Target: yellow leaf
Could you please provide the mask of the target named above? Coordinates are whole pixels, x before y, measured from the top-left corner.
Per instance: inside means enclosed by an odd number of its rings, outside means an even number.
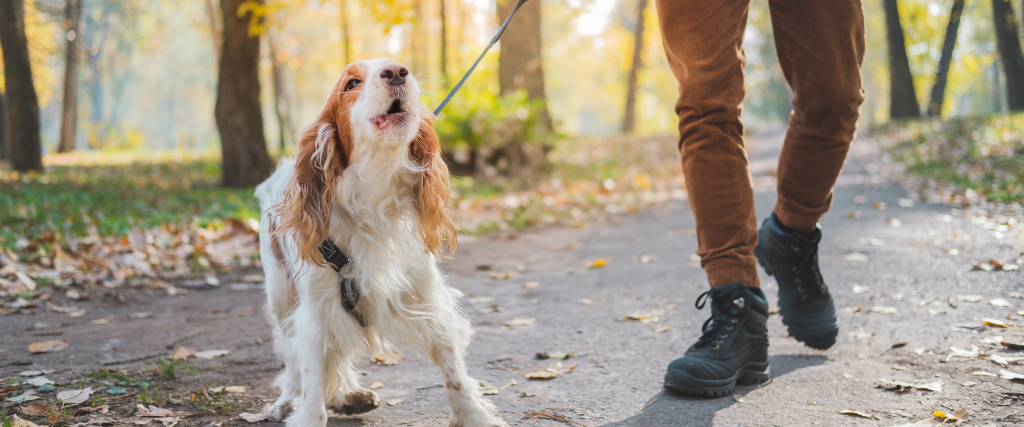
[[[587,267],[592,269],[597,268],[601,268],[607,266],[608,262],[607,260],[603,258],[599,258],[591,263],[591,264]]]
[[[400,354],[394,353],[384,354],[386,353],[377,353],[372,355],[372,359],[374,363],[385,366],[392,366],[396,365],[400,363],[402,358]]]

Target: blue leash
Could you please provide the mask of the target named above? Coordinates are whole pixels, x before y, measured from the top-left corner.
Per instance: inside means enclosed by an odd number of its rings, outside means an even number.
[[[439,115],[453,97],[461,88],[465,82],[493,45],[497,43],[500,37],[503,33],[514,15],[527,0],[519,0],[515,7],[498,30],[496,34],[478,58],[453,89],[449,93],[439,106],[435,109],[433,113],[435,117]]]

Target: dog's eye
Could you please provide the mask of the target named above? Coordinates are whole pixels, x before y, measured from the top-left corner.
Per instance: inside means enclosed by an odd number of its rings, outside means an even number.
[[[361,84],[361,80],[357,79],[352,79],[347,82],[344,91],[348,91],[356,87],[360,84]]]

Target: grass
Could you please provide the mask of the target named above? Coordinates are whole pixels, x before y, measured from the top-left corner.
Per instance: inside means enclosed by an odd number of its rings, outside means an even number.
[[[925,120],[893,124],[881,129],[880,142],[896,161],[906,165],[908,172],[953,186],[962,191],[970,190],[990,200],[1007,203],[1024,203],[1024,113],[1010,114],[944,120]]]
[[[7,170],[0,170],[0,247],[15,250],[32,240],[64,242],[65,237],[104,236],[124,235],[134,228],[209,226],[227,218],[247,219],[259,217],[259,209],[251,188],[233,189],[220,187],[220,164],[215,155],[176,156],[172,153],[157,155],[145,153],[129,156],[130,161],[123,161],[124,155],[114,155],[108,164],[100,163],[101,155],[87,153],[78,157],[47,158],[48,167],[45,172],[21,174]]]

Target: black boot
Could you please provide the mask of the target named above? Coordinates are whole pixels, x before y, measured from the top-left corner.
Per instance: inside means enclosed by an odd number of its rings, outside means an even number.
[[[768,274],[774,276],[779,286],[779,312],[791,336],[813,348],[827,349],[834,345],[838,333],[837,318],[833,300],[819,270],[818,255],[818,244],[821,239],[821,232],[819,228],[810,233],[802,233],[786,228],[773,213],[763,223],[759,231],[759,241],[754,250],[755,255]]]
[[[736,384],[758,384],[769,380],[767,321],[768,306],[762,290],[755,288],[747,288],[741,282],[727,286],[715,287],[699,296],[695,305],[700,310],[710,298],[712,315],[703,325],[701,338],[688,349],[684,356],[670,363],[664,385],[670,391],[714,397],[731,394]]]

